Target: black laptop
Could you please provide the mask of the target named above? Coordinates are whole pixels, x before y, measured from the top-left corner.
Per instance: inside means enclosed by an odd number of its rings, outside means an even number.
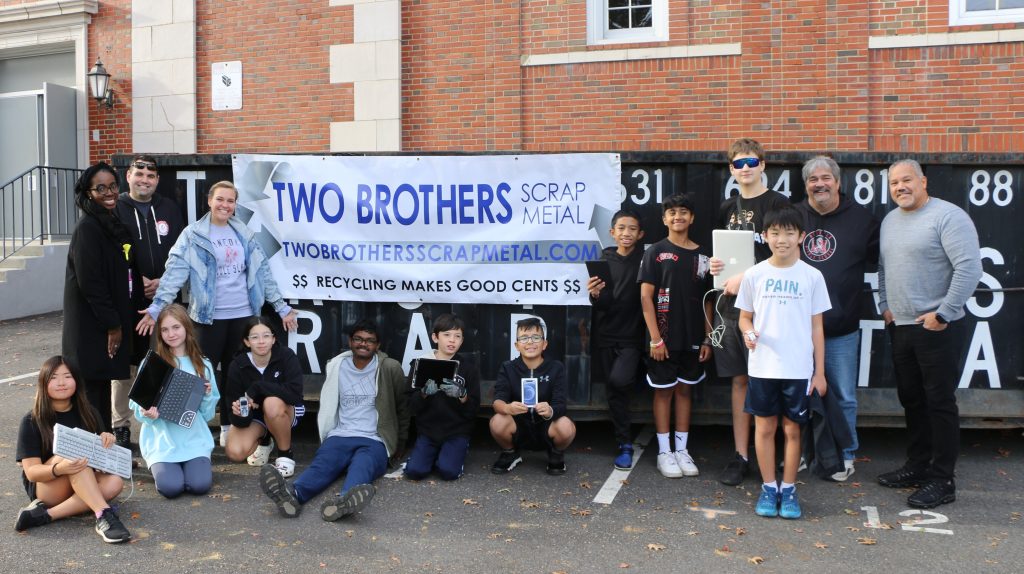
[[[429,358],[425,358],[414,359],[412,367],[412,389],[420,389],[424,388],[429,380],[435,381],[435,384],[440,385],[444,379],[454,380],[457,374],[459,363],[457,360],[446,360]]]
[[[171,366],[153,350],[149,350],[138,369],[137,375],[129,392],[129,397],[145,409],[157,406],[160,418],[186,428],[191,428],[205,393],[205,384],[202,378]]]

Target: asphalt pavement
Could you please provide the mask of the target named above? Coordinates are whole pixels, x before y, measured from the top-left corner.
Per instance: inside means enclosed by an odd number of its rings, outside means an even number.
[[[566,459],[569,473],[558,478],[546,475],[544,453],[526,453],[524,463],[507,476],[492,475],[488,469],[498,453],[481,419],[471,445],[464,477],[457,481],[379,479],[377,495],[364,513],[331,524],[320,520],[318,496],[297,519],[282,519],[257,486],[258,469],[228,462],[219,446],[213,453],[214,487],[210,494],[167,500],[159,496],[143,464],[120,501],[120,515],[135,537],[129,544],[105,545],[93,531],[92,517],[68,519],[19,534],[12,529],[18,509],[28,503],[14,458],[18,422],[31,407],[36,371],[46,357],[60,352],[60,314],[0,323],[0,485],[0,570],[4,572],[539,572],[972,572],[1021,572],[1024,550],[1021,528],[1024,505],[1024,440],[1019,429],[963,431],[956,502],[924,513],[906,505],[907,490],[885,489],[874,482],[875,475],[901,465],[905,438],[901,429],[862,429],[862,448],[854,476],[847,483],[831,483],[801,473],[798,487],[805,515],[801,520],[763,519],[752,513],[759,485],[753,478],[738,487],[724,487],[714,479],[731,455],[731,430],[725,427],[692,428],[689,448],[702,472],[698,478],[666,479],[657,473],[652,443],[628,476],[612,476],[613,441],[608,423],[583,423]],[[300,471],[316,450],[315,416],[300,425],[295,451]],[[645,437],[649,431],[636,426],[637,435]]]

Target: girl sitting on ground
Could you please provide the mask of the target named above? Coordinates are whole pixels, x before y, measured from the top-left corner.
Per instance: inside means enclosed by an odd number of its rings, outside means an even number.
[[[206,422],[214,417],[219,395],[216,385],[210,385],[214,378],[214,371],[210,362],[201,352],[193,323],[189,318],[186,309],[178,304],[170,304],[160,312],[156,323],[157,327],[156,353],[169,364],[181,370],[198,376],[205,381],[205,393],[193,424],[188,428],[160,418],[156,405],[145,410],[137,402],[129,401],[137,420],[142,423],[139,438],[140,451],[152,473],[158,492],[165,497],[174,498],[185,492],[198,495],[207,493],[212,485],[212,468],[210,456],[213,448],[213,437]]]
[[[90,467],[86,458],[71,460],[53,454],[54,426],[58,423],[70,428],[79,428],[95,433],[102,429],[101,414],[89,404],[84,389],[79,387],[79,378],[61,356],[53,356],[45,361],[40,370],[33,409],[23,419],[19,428],[16,459],[21,464],[23,484],[32,503],[20,511],[15,526],[18,532],[91,510],[96,516],[96,532],[108,543],[123,542],[132,538],[109,503],[123,491],[122,477],[97,471]],[[103,447],[108,448],[116,442],[113,433],[101,432]]]
[[[296,468],[291,446],[292,431],[304,413],[302,373],[298,358],[290,348],[278,344],[267,317],[252,317],[246,322],[242,336],[243,352],[237,355],[228,369],[226,390],[231,406],[231,422],[233,427],[229,433],[226,453],[229,459],[239,462],[246,459],[251,466],[261,466],[267,463],[276,441],[278,452],[274,465],[284,477],[292,476]],[[243,417],[241,401],[243,397],[248,403],[248,413]]]

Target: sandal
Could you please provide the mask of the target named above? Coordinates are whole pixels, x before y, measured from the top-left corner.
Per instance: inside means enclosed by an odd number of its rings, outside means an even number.
[[[274,447],[274,440],[271,438],[268,445],[258,445],[254,452],[247,458],[247,463],[251,466],[262,466],[268,463],[269,459]]]

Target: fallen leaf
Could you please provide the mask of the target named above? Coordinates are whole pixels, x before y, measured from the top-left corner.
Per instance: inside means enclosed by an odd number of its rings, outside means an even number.
[[[799,533],[803,533],[804,531],[804,529],[802,528],[793,528],[793,531]]]
[[[859,512],[851,509],[844,509],[844,513],[851,516],[855,516],[859,515]]]
[[[346,536],[350,538],[353,536],[354,532],[354,530],[345,530],[345,532]]]
[[[689,531],[688,533],[687,531],[687,536],[695,536],[699,535],[699,532],[697,531]]]
[[[424,516],[428,518],[433,517],[433,513],[431,512],[426,512],[425,511]]]
[[[1011,512],[1010,519],[1012,521],[1016,521],[1020,520],[1022,515],[1021,512]]]
[[[877,539],[866,537],[861,537],[857,539],[858,543],[862,545],[877,545]]]
[[[479,503],[471,498],[464,498],[462,501],[464,505],[478,505]]]
[[[396,563],[397,564],[401,564],[401,561],[399,557],[392,555],[391,557],[390,555],[390,560]]]
[[[1004,448],[997,448],[997,453],[999,458],[1007,458],[1011,453],[1012,452],[1008,449]]]
[[[621,563],[617,566],[621,569],[626,569],[630,568],[630,564],[626,563]]]
[[[735,529],[735,533],[737,536],[741,536],[746,534],[746,530],[742,527],[738,527]]]
[[[487,538],[490,539],[497,539],[502,537],[504,533],[496,532],[488,534]]]
[[[502,488],[498,490],[497,489],[497,493],[511,493],[511,489],[506,487],[507,488]]]
[[[884,530],[893,530],[893,525],[886,523],[883,522],[878,525],[878,528]]]
[[[140,515],[139,512],[132,512],[130,515],[130,519],[133,520],[134,520],[138,519]]]
[[[148,538],[152,534],[148,531],[139,529],[133,533],[133,539],[139,540]]]
[[[731,550],[729,550],[727,546],[726,547],[715,549],[714,552],[717,556],[723,557],[727,557],[731,554]]]
[[[654,543],[650,543],[646,545],[646,548],[651,551],[661,551],[666,549],[667,547],[665,545],[661,544]]]
[[[175,549],[176,545],[172,543],[171,543],[166,542],[162,543],[162,548],[165,550],[170,550]]]
[[[208,555],[199,559],[200,560],[206,561],[215,560],[221,560],[223,557],[221,553],[219,552],[215,552]]]
[[[523,500],[520,504],[521,508],[527,509],[531,509],[540,508],[540,503],[535,501],[529,501]]]
[[[591,483],[589,481],[579,482],[579,487],[583,488],[584,489],[591,489],[592,487]]]
[[[760,556],[753,556],[748,558],[748,562],[752,564],[759,565],[763,563],[764,562],[764,558]]]
[[[732,530],[732,527],[726,525],[720,524],[718,526],[719,530],[723,531]]]
[[[639,533],[644,532],[645,529],[628,525],[623,527],[623,531],[625,532],[634,533]]]
[[[819,541],[814,544],[815,548],[822,549],[826,549],[830,546],[829,545],[825,543]]]
[[[624,486],[629,484],[629,480],[627,479],[622,479],[621,481],[620,479],[620,484],[624,485]]]

